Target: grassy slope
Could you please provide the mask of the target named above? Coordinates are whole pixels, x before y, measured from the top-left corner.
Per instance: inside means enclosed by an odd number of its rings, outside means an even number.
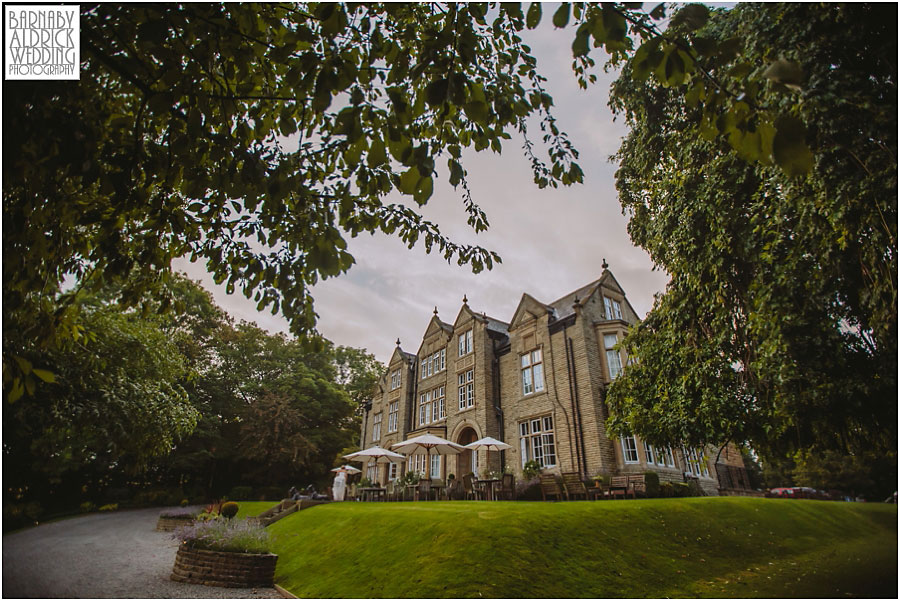
[[[342,503],[309,508],[271,525],[275,551],[279,556],[275,581],[300,597],[403,597],[796,597],[897,596],[897,509],[892,505],[742,498],[699,498],[600,502],[541,503],[514,502],[374,503]]]
[[[239,501],[239,509],[236,518],[238,519],[242,519],[256,516],[262,513],[278,504],[278,502],[268,501]]]

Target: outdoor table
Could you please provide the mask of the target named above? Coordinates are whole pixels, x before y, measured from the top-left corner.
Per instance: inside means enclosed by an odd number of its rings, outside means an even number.
[[[477,483],[482,485],[483,488],[486,492],[486,500],[494,500],[495,497],[494,492],[494,485],[500,482],[500,479],[493,478],[489,479],[481,479],[476,481]]]
[[[599,487],[592,487],[587,489],[589,497],[593,500],[604,499],[609,497],[609,490]]]
[[[386,489],[378,487],[369,487],[365,488],[360,488],[359,491],[364,501],[368,501],[379,500],[383,501],[385,498]]]

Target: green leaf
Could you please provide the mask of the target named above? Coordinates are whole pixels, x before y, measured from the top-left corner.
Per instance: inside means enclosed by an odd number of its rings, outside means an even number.
[[[406,195],[414,195],[416,192],[418,182],[421,177],[417,167],[411,167],[399,177],[399,190]]]
[[[558,28],[564,28],[568,23],[570,16],[571,7],[569,2],[564,2],[557,10],[554,14],[552,20],[554,26]]]
[[[415,201],[421,206],[427,202],[433,193],[433,179],[429,176],[424,177],[420,177],[416,185],[414,196]]]
[[[52,383],[56,382],[54,373],[50,372],[49,370],[41,369],[33,369],[33,374],[39,378],[43,381],[47,383]]]
[[[21,398],[25,391],[25,387],[22,383],[20,378],[16,377],[13,381],[8,397],[8,402],[12,403],[16,402],[20,398]]]
[[[376,137],[373,141],[371,146],[367,155],[367,165],[371,168],[376,168],[386,163],[387,161],[386,149],[384,143],[380,137]]]
[[[699,29],[705,25],[709,18],[709,8],[702,4],[687,4],[672,17],[672,26],[684,24],[688,30],[694,30]]]
[[[579,28],[572,45],[573,56],[576,57],[587,55],[589,51],[589,41],[590,35],[586,23],[579,27]]]
[[[426,100],[429,105],[433,106],[442,104],[446,100],[448,91],[449,79],[445,78],[433,81],[426,87]]]
[[[489,105],[483,101],[478,100],[476,101],[466,103],[463,108],[466,115],[469,119],[480,125],[487,125],[490,113]]]
[[[795,117],[788,115],[783,115],[775,121],[775,133],[772,145],[774,162],[790,177],[797,177],[805,175],[811,171],[814,163],[813,155],[806,143],[806,129],[803,123]]]
[[[14,356],[14,358],[23,373],[27,375],[32,372],[32,366],[31,362],[24,358],[18,356]]]
[[[538,25],[542,17],[542,8],[540,2],[532,2],[527,12],[526,21],[526,25],[528,29],[535,29]]]
[[[793,61],[780,59],[773,62],[763,73],[763,77],[784,85],[796,91],[802,90],[802,86],[804,79],[804,74],[800,65]]]

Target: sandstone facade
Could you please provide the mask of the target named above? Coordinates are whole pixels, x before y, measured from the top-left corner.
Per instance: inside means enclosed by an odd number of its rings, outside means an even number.
[[[525,293],[509,323],[495,319],[473,309],[465,299],[453,323],[442,322],[435,310],[415,354],[403,351],[398,344],[378,388],[365,411],[361,435],[362,449],[375,445],[385,447],[428,432],[464,445],[489,435],[513,446],[505,452],[481,451],[440,458],[415,457],[397,467],[372,467],[364,474],[383,483],[412,468],[438,478],[498,470],[504,465],[521,479],[524,462],[534,460],[550,472],[578,472],[585,476],[657,472],[661,481],[683,481],[686,475],[696,478],[707,494],[716,494],[719,488],[735,489],[747,483],[739,451],[731,444],[719,454],[718,449],[653,448],[636,437],[620,439],[609,436],[604,425],[608,414],[604,400],[607,387],[627,363],[625,353],[612,348],[639,319],[605,262],[601,278],[547,305]]]

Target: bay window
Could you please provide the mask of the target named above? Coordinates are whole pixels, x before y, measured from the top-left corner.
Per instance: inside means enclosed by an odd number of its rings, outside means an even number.
[[[621,357],[618,350],[614,348],[618,342],[616,334],[604,334],[604,345],[606,349],[606,356],[610,379],[616,379],[620,375],[622,370]]]

